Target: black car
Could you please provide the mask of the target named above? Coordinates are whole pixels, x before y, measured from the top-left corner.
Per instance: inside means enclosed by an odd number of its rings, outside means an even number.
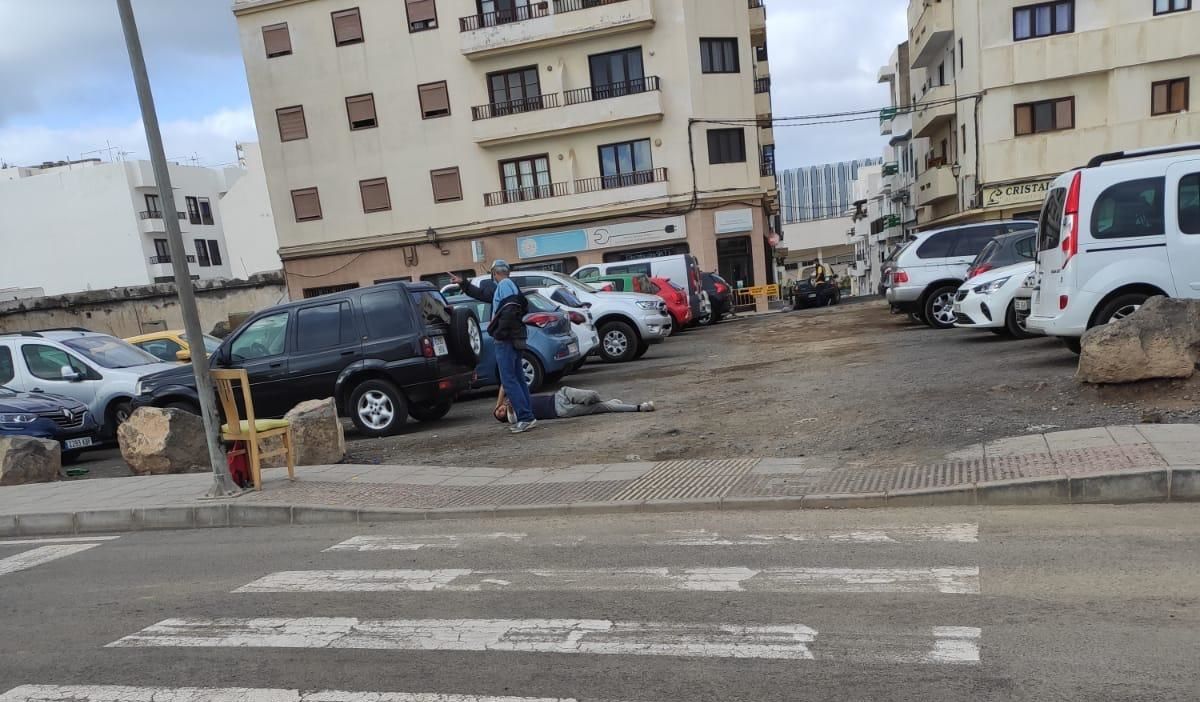
[[[814,279],[804,279],[797,282],[792,288],[792,304],[794,310],[825,306],[836,305],[840,302],[841,290],[836,279],[825,279],[818,282]]]
[[[70,397],[42,392],[20,392],[0,384],[0,436],[26,436],[60,442],[62,452],[62,461],[67,462],[74,460],[82,450],[100,446],[99,426],[83,403]]]
[[[256,416],[279,417],[301,401],[334,397],[341,415],[349,415],[361,433],[371,436],[392,435],[401,429],[408,415],[422,422],[440,419],[448,413],[458,393],[469,388],[482,346],[482,336],[477,318],[469,306],[452,307],[431,283],[393,283],[340,292],[269,308],[252,315],[211,354],[211,364],[218,368],[244,368],[249,375]],[[173,407],[198,412],[199,404],[190,365],[146,377],[139,384],[134,406]]]
[[[967,272],[967,279],[996,269],[1034,260],[1037,255],[1037,229],[1028,229],[997,236],[990,241],[975,258]]]
[[[724,317],[732,313],[734,306],[734,297],[733,290],[726,280],[715,272],[701,273],[702,289],[707,292],[711,305],[711,314],[707,316],[701,316],[695,322],[702,326],[706,326],[717,323]]]

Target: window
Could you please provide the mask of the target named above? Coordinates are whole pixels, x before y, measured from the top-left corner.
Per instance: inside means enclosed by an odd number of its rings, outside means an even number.
[[[185,199],[186,206],[189,222],[192,224],[200,224],[201,220],[197,198],[192,196],[186,196]]]
[[[958,41],[958,51],[960,66],[960,68],[965,68],[965,62],[964,41],[961,37]]]
[[[965,124],[961,126],[961,139],[960,141],[962,149],[962,153],[965,154],[967,153],[967,129]]]
[[[290,107],[280,108],[276,110],[280,138],[283,142],[306,139],[308,137],[303,106],[292,106]]]
[[[460,173],[457,167],[431,171],[431,178],[434,201],[438,203],[462,200],[462,191]]]
[[[350,304],[344,301],[301,309],[297,313],[296,352],[309,352],[332,348],[353,342],[356,336]]]
[[[1017,255],[1026,260],[1033,260],[1036,256],[1036,236],[1029,236],[1017,240],[1014,244],[1014,250]]]
[[[360,181],[360,194],[364,213],[370,213],[390,210],[391,206],[387,178],[377,178]]]
[[[607,268],[608,275],[632,275],[640,274],[648,277],[651,273],[651,263],[635,263],[637,264],[614,265]]]
[[[387,289],[362,294],[360,298],[361,311],[367,337],[372,340],[394,338],[411,332],[407,307],[402,300],[400,289]]]
[[[445,81],[441,81],[418,86],[419,100],[423,119],[427,119],[447,116],[451,115],[447,84]]]
[[[134,344],[148,353],[165,362],[175,363],[178,360],[176,356],[177,352],[182,351],[182,346],[176,342],[170,339],[158,339]]]
[[[443,288],[451,283],[450,273],[439,273],[424,275],[420,276],[421,281],[431,283],[439,289]],[[475,269],[465,269],[463,270],[454,271],[454,274],[464,279],[469,280],[476,275]],[[482,316],[481,319],[487,319]]]
[[[740,67],[737,38],[700,38],[700,48],[702,73],[740,73]]]
[[[1152,83],[1152,116],[1184,112],[1189,109],[1190,95],[1190,78],[1180,78]]]
[[[973,257],[978,255],[996,236],[1005,232],[1005,227],[987,226],[965,228],[958,231],[954,238],[954,246],[951,255],[955,257]]]
[[[356,96],[346,97],[346,103],[348,119],[351,131],[373,128],[377,126],[376,114],[373,94],[365,94]]]
[[[1052,249],[1060,245],[1061,229],[1065,206],[1065,201],[1067,192],[1065,188],[1057,188],[1051,190],[1048,194],[1040,216],[1039,231],[1039,250],[1044,251]]]
[[[263,26],[262,32],[267,58],[272,58],[289,55],[293,52],[287,23],[280,23],[275,25]]]
[[[504,202],[515,202],[553,196],[553,191],[548,154],[504,161],[499,163]]]
[[[1185,11],[1191,9],[1191,0],[1154,0],[1154,15],[1159,15]]]
[[[1181,178],[1178,196],[1178,212],[1180,229],[1183,233],[1192,235],[1200,234],[1200,173],[1195,173]]]
[[[201,267],[208,267],[211,265],[208,253],[207,241],[203,239],[196,239],[194,241],[197,260]]]
[[[406,8],[410,32],[417,32],[437,28],[437,18],[435,0],[406,0]]]
[[[335,45],[340,46],[364,42],[360,14],[358,8],[332,12],[332,17]]]
[[[440,292],[427,290],[419,291],[410,290],[409,295],[414,306],[426,324],[431,326],[438,325],[450,325],[452,321],[451,311],[447,302]]]
[[[765,40],[764,43],[755,47],[755,57],[757,61],[762,62],[768,61],[768,52]]]
[[[1094,238],[1101,239],[1165,235],[1164,218],[1164,206],[1165,178],[1159,177],[1128,181],[1111,186],[1101,193],[1093,207],[1091,228]]]
[[[745,139],[744,130],[739,128],[732,129],[710,129],[707,133],[709,156],[709,164],[719,164],[745,162],[746,158],[745,151]]]
[[[601,275],[601,273],[598,267],[587,267],[576,272],[574,277],[582,281],[586,281],[598,279]]]
[[[641,47],[627,49],[589,56],[590,77],[593,99],[599,100],[632,93],[643,92],[645,88],[644,71]]]
[[[322,219],[322,213],[317,188],[305,188],[291,191],[293,205],[296,221],[301,222]]]
[[[1058,34],[1070,33],[1074,31],[1074,21],[1075,9],[1074,0],[1062,0],[1055,2],[1050,2],[1013,8],[1013,33],[1014,41],[1019,41]]]
[[[222,259],[218,240],[208,240],[208,249],[210,261],[213,266],[222,266]]]
[[[954,244],[955,232],[951,231],[933,235],[919,246],[916,252],[918,257],[922,259],[943,258],[949,257]]]
[[[937,86],[943,86],[947,85],[946,79],[945,66],[945,62],[939,63],[937,75],[938,79]]]
[[[1070,97],[1015,105],[1015,136],[1020,136],[1051,131],[1070,129],[1074,128],[1074,118],[1075,108],[1074,97]]]
[[[649,139],[626,142],[599,146],[599,155],[603,188],[613,188],[645,183],[653,182],[653,167],[651,157],[651,145]]]
[[[325,295],[356,289],[360,287],[358,283],[347,283],[324,286],[303,289],[303,298],[308,299]]]
[[[82,378],[89,379],[100,379],[99,375],[80,360],[58,348],[37,344],[27,344],[22,346],[22,354],[27,368],[34,377],[44,380],[60,381],[65,379],[61,370],[68,367]]]
[[[197,198],[199,210],[201,217],[201,223],[205,225],[213,225],[214,221],[210,201],[208,198],[201,197]]]
[[[12,381],[15,377],[15,367],[10,349],[6,347],[0,347],[0,386]]]
[[[158,263],[170,263],[171,261],[168,239],[154,239],[155,251],[155,255]]]
[[[283,312],[261,318],[251,323],[232,343],[230,349],[231,359],[236,362],[249,361],[280,355],[285,351],[289,313]]]
[[[541,109],[542,105],[538,69],[536,65],[523,68],[488,74],[488,87],[493,116],[499,116],[531,110]]]
[[[392,277],[380,279],[377,279],[373,281],[375,285],[386,283],[397,282],[412,282],[412,276],[401,276],[399,277]]]
[[[162,214],[160,206],[160,200],[158,194],[146,194],[144,197],[147,210],[149,217],[154,218],[161,218]]]

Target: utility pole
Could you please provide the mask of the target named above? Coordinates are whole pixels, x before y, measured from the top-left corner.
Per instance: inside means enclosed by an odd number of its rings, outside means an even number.
[[[218,423],[207,356],[204,351],[203,336],[175,205],[174,196],[144,57],[130,0],[116,0],[119,12],[140,107],[164,221],[177,291],[187,337],[194,351],[191,359],[214,480],[209,497],[224,497],[236,495],[241,492],[232,482],[225,457],[218,440]]]

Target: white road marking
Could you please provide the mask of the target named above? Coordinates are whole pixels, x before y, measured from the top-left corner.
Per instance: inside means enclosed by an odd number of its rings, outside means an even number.
[[[284,571],[271,574],[235,590],[240,593],[449,591],[456,592],[501,591],[697,591],[732,592],[912,593],[979,594],[979,569],[975,567],[897,568],[782,568],[778,569],[718,568],[636,568],[589,570],[540,569],[516,571],[478,571],[465,569],[413,570],[332,570]]]
[[[411,536],[399,535],[381,535],[357,536],[325,549],[325,551],[410,551],[425,548],[458,548],[465,543],[506,541],[521,542],[528,534],[497,532],[476,534]]]
[[[62,537],[31,539],[0,540],[0,547],[14,545],[33,545],[63,543],[80,543],[112,541],[120,538],[120,536],[78,536],[74,537]]]
[[[750,534],[738,536],[726,536],[703,529],[668,532],[673,535],[665,539],[659,537],[654,545],[679,546],[769,546],[792,542],[826,541],[855,543],[896,543],[939,542],[978,543],[978,524],[969,523],[957,524],[900,526],[841,531],[801,531],[771,534]]]
[[[284,689],[226,688],[179,688],[112,686],[80,686],[25,685],[0,694],[0,702],[577,702],[573,699],[510,697],[424,693],[353,692],[341,691],[303,691]]]
[[[96,543],[77,544],[47,545],[0,559],[0,575],[24,570],[85,551],[100,545]]]
[[[754,626],[731,624],[691,624],[572,619],[494,620],[368,620],[312,617],[308,618],[277,618],[169,619],[107,645],[113,647],[319,648],[323,649],[522,652],[542,653],[848,661],[878,663],[978,663],[980,630],[966,627],[933,627],[916,632],[864,631],[822,634],[801,624]]]

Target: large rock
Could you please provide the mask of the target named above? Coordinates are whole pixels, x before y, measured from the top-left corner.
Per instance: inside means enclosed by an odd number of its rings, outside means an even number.
[[[1200,301],[1153,297],[1135,313],[1124,319],[1091,329],[1083,337],[1077,380],[1089,383],[1125,383],[1158,378],[1187,378],[1193,375],[1200,357]]]
[[[182,410],[145,407],[136,410],[129,419],[118,427],[117,436],[122,456],[137,475],[205,472],[211,470],[203,424],[201,417]]]
[[[305,401],[292,408],[284,417],[289,422],[293,443],[295,465],[327,465],[339,463],[344,460],[346,452],[343,428],[338,417],[335,401],[331,398]],[[281,438],[271,438],[264,442],[264,451],[273,450],[281,446]],[[287,465],[283,457],[274,457],[264,461],[264,466],[277,467]]]
[[[59,442],[23,436],[0,436],[0,486],[18,485],[32,483],[50,482],[59,479],[61,470],[61,451]]]

